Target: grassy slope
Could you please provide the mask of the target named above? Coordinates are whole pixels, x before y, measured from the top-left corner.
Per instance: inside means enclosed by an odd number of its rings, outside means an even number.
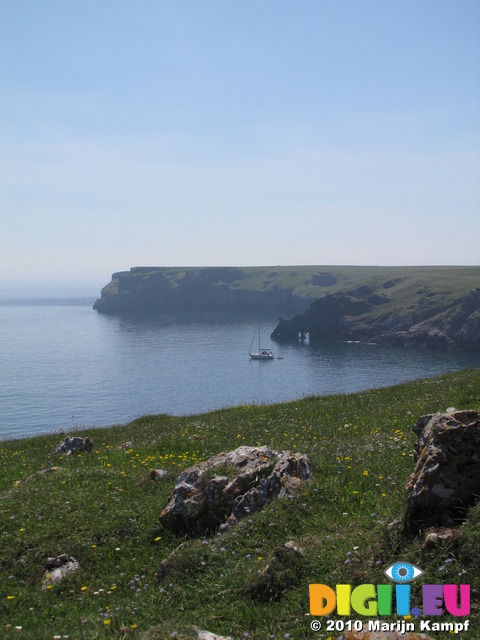
[[[345,266],[279,266],[275,267],[247,267],[238,269],[242,274],[242,278],[235,281],[230,285],[233,290],[266,291],[276,288],[288,289],[301,298],[320,298],[327,294],[351,289],[366,284],[375,289],[379,287],[383,293],[383,282],[398,279],[400,281],[386,292],[392,297],[392,306],[409,306],[411,295],[416,293],[419,288],[426,287],[452,300],[463,296],[473,288],[480,286],[480,267],[367,267]],[[145,268],[133,269],[127,277],[141,281],[158,271],[165,273],[173,286],[179,285],[186,272],[201,272],[202,268],[154,268],[150,270]],[[312,275],[330,273],[337,277],[337,283],[330,286],[312,285]],[[105,288],[105,292],[115,295],[118,291],[118,281],[114,279]]]
[[[396,559],[405,559],[425,570],[422,582],[469,582],[472,586],[471,639],[480,637],[480,555],[477,548],[480,531],[480,507],[472,510],[458,540],[426,551],[420,539],[404,540],[399,533],[389,534],[386,525],[403,512],[405,501],[404,485],[414,465],[412,425],[419,416],[451,407],[480,409],[480,369],[358,394],[314,398],[264,407],[241,406],[198,416],[180,417],[148,416],[123,426],[86,431],[94,442],[93,452],[65,458],[53,453],[63,434],[0,443],[1,572],[0,599],[0,634],[2,638],[122,638],[150,638],[190,638],[192,625],[239,639],[246,636],[257,639],[289,637],[294,640],[321,636],[310,631],[308,584],[314,582],[359,584],[385,582],[383,570]],[[160,528],[157,519],[179,471],[197,461],[241,444],[262,445],[308,453],[317,483],[304,487],[295,499],[278,501],[218,538],[185,541]],[[278,545],[292,539],[306,550],[303,566],[293,568],[279,588],[282,596],[276,601],[262,602],[247,595]],[[78,559],[81,569],[50,589],[42,590],[42,558],[65,553]],[[159,585],[155,580],[158,565],[183,542],[168,573]],[[166,468],[167,480],[154,482],[147,478],[150,468]],[[125,449],[120,446],[129,440],[132,444]],[[58,470],[39,473],[56,466]]]

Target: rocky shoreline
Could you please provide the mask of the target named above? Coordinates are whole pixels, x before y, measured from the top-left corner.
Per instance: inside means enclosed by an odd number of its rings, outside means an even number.
[[[290,320],[280,319],[270,338],[280,342],[291,342],[305,339],[308,334],[310,341],[336,338],[351,341],[402,346],[475,348],[480,346],[480,288],[474,289],[462,298],[446,305],[429,306],[424,296],[418,295],[415,303],[409,308],[382,309],[383,306],[388,307],[389,299],[374,292],[368,286],[359,291],[353,291],[348,294],[329,295],[312,303],[305,313],[297,315]]]
[[[308,335],[311,341],[334,339],[382,344],[433,347],[471,348],[480,346],[480,267],[361,267],[291,266],[287,267],[204,267],[198,268],[136,267],[124,272],[113,273],[111,282],[102,289],[101,296],[94,304],[94,309],[101,313],[115,314],[153,312],[158,313],[228,313],[273,314],[280,319],[271,336],[276,341],[285,342],[302,340]]]

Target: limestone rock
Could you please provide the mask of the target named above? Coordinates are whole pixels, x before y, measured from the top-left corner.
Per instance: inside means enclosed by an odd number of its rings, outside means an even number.
[[[458,530],[445,528],[441,528],[437,530],[431,530],[426,533],[423,546],[427,549],[446,543],[449,543],[455,540],[458,536]]]
[[[198,640],[232,640],[231,636],[226,637],[217,635],[208,631],[198,629],[198,628],[194,627],[194,629],[197,634],[197,636]]]
[[[66,554],[61,554],[60,556],[47,558],[44,562],[44,565],[46,569],[43,580],[42,589],[46,589],[46,588],[61,581],[65,576],[78,570],[79,566],[78,562],[72,557],[71,557]]]
[[[168,475],[168,471],[161,469],[152,469],[150,473],[150,479],[154,480],[158,480],[163,479]]]
[[[56,453],[63,453],[67,456],[77,452],[84,451],[91,451],[93,444],[90,438],[73,437],[67,436],[63,443],[62,443],[56,447]]]
[[[313,479],[310,469],[310,464],[307,456],[288,452],[277,452],[266,446],[260,447],[243,446],[231,452],[224,452],[187,469],[178,476],[176,485],[165,507],[160,514],[160,519],[163,525],[179,533],[199,534],[212,532],[223,523],[222,532],[242,518],[261,509],[276,497],[292,497],[301,482]]]
[[[408,496],[406,519],[406,528],[413,532],[430,527],[441,526],[449,527],[465,519],[467,509],[477,501],[480,494],[480,414],[475,410],[454,411],[424,416],[417,421],[413,428],[418,438],[416,449],[417,458],[415,468],[406,485]]]

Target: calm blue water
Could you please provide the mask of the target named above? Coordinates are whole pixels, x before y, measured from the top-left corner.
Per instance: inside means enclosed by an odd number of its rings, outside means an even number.
[[[285,346],[270,342],[269,336],[277,321],[276,317],[262,318],[262,346],[269,347],[281,358],[268,362],[250,361],[248,354],[258,317],[207,314],[149,315],[118,317],[101,315],[92,310],[93,299],[77,299],[0,301],[0,437],[18,437],[73,427],[113,425],[150,413],[191,414],[243,403],[260,404],[296,399],[307,395],[358,391],[480,365],[480,353],[449,351],[430,351],[335,343],[319,346],[303,344]]]

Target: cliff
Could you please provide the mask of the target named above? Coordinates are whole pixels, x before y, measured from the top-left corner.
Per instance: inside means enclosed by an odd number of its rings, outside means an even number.
[[[94,309],[104,313],[142,312],[146,311],[165,312],[270,312],[277,314],[304,311],[313,300],[324,295],[328,288],[338,283],[338,277],[317,267],[255,267],[245,268],[225,267],[185,268],[135,267],[129,271],[114,273],[111,282],[102,289],[101,298],[95,302]]]
[[[459,283],[454,287],[447,280],[427,281],[419,288],[412,288],[411,278],[387,281],[374,287],[367,285],[327,296],[313,302],[305,312],[289,320],[281,318],[271,337],[278,341],[295,341],[309,335],[310,342],[334,338],[347,340],[399,345],[480,347],[480,287],[475,288],[462,295],[457,295],[465,282]],[[418,275],[413,279],[418,282]]]
[[[432,345],[478,345],[480,341],[480,267],[364,267],[330,266],[289,266],[285,267],[210,267],[198,268],[136,267],[124,272],[113,273],[111,282],[102,289],[101,298],[95,302],[94,309],[103,313],[165,312],[225,312],[274,313],[281,318],[271,337],[280,341],[296,340],[308,333],[312,341],[329,338],[401,344]]]

